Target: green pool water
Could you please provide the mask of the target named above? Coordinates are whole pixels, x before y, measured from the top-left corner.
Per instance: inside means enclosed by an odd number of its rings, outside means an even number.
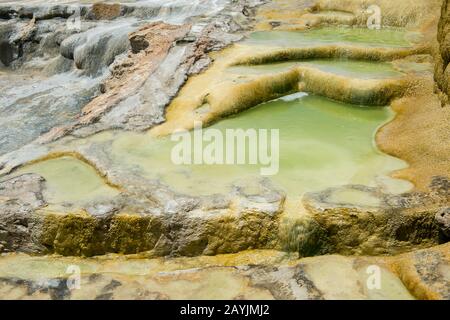
[[[210,127],[224,132],[228,129],[279,129],[279,170],[277,174],[267,177],[277,186],[285,190],[290,197],[297,197],[306,192],[347,184],[361,184],[371,186],[380,186],[392,192],[402,192],[410,189],[410,184],[405,181],[388,178],[389,173],[407,166],[403,161],[379,152],[374,144],[374,135],[378,127],[390,119],[393,114],[389,107],[377,108],[351,105],[334,101],[322,97],[300,93],[262,104],[233,117],[225,119]],[[178,192],[194,195],[208,195],[216,193],[229,193],[235,181],[256,181],[261,179],[261,167],[268,167],[261,164],[228,165],[224,164],[177,165],[172,162],[171,153],[177,142],[171,141],[170,137],[156,138],[147,133],[121,132],[103,136],[110,144],[107,150],[112,161],[112,166],[121,170],[137,172],[147,178],[158,179]],[[33,172],[41,175],[49,182],[47,194],[53,203],[86,201],[113,195],[117,191],[106,185],[93,168],[74,158],[66,157],[38,163],[24,168],[20,172]],[[98,141],[98,137],[94,136],[87,140]],[[204,127],[203,132],[209,129]],[[190,132],[191,137],[195,134]]]
[[[315,60],[295,61],[258,65],[243,65],[230,67],[226,70],[230,73],[242,75],[257,75],[281,72],[286,71],[297,66],[304,66],[318,68],[319,70],[332,73],[360,79],[374,79],[397,78],[405,76],[405,74],[396,70],[391,63],[361,61],[353,60],[346,60],[324,59],[322,60]]]
[[[106,200],[118,194],[118,190],[108,186],[105,182],[91,166],[77,159],[69,156],[53,159],[33,164],[18,170],[17,174],[30,173],[38,174],[45,178],[46,182],[45,197],[49,200],[50,204],[54,204],[73,203],[83,205],[95,200]]]
[[[362,28],[342,27],[338,28],[334,27],[324,27],[303,31],[261,31],[252,33],[244,42],[245,44],[271,46],[291,47],[317,45],[330,44],[352,44],[379,47],[410,47],[412,43],[420,39],[420,35],[416,33],[408,32],[402,29],[388,28],[384,28],[380,30],[373,30],[366,28]]]
[[[374,186],[381,182],[393,189],[407,189],[410,185],[403,181],[386,178],[391,171],[406,167],[404,162],[379,152],[374,145],[374,134],[379,126],[391,118],[392,114],[389,108],[375,108],[351,105],[312,95],[298,94],[259,105],[236,116],[221,121],[211,127],[223,132],[227,129],[278,129],[280,141],[279,148],[279,173],[268,177],[277,185],[287,191],[289,195],[298,196],[307,191],[319,190],[328,187],[352,183]],[[234,181],[244,180],[249,181],[259,179],[261,165],[174,165],[171,160],[171,151],[177,142],[172,141],[168,138],[157,139],[148,135],[132,133],[124,133],[114,139],[111,150],[114,161],[118,164],[138,168],[145,177],[158,178],[180,192],[198,195],[228,192]]]

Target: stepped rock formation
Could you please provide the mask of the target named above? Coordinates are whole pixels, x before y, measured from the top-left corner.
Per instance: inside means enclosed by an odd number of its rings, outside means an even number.
[[[204,1],[188,5],[184,2],[84,3],[75,7],[70,3],[0,3],[0,83],[3,94],[0,98],[0,259],[0,298],[31,299],[177,299],[182,298],[269,299],[450,299],[449,257],[450,219],[450,115],[448,107],[450,47],[449,1],[373,0],[381,10],[383,30],[365,34],[369,13],[366,0]],[[329,185],[293,196],[268,178],[232,182],[228,191],[201,195],[182,191],[162,178],[164,165],[140,164],[164,149],[162,141],[179,129],[192,129],[196,120],[208,126],[274,99],[294,99],[309,94],[370,109],[390,105],[396,116],[376,130],[375,143],[381,152],[407,162],[389,177],[374,174],[377,181],[364,184],[355,172],[345,185]],[[319,60],[382,63],[391,71],[390,76],[361,77],[313,62]],[[83,271],[81,290],[68,289],[65,268],[76,263]],[[382,271],[383,287],[374,291],[367,287],[367,270],[374,267]],[[395,190],[395,178],[414,187]],[[261,70],[291,63],[279,70]],[[348,110],[335,116],[351,117]],[[229,72],[234,68],[244,68],[246,72]],[[339,30],[340,34],[327,34],[326,30]],[[216,180],[214,171],[207,180]],[[42,174],[31,172],[40,167]]]

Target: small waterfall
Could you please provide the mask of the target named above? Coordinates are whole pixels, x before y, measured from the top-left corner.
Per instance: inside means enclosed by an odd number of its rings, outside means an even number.
[[[326,254],[328,249],[326,233],[314,219],[308,216],[300,218],[284,217],[280,226],[280,238],[282,249],[287,252],[294,252],[298,253],[299,257],[305,257]]]

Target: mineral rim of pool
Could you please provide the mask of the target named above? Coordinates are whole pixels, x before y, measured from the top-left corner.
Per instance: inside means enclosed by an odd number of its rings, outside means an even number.
[[[391,63],[385,62],[376,62],[339,59],[312,59],[314,60],[292,61],[286,62],[255,65],[240,65],[227,68],[227,72],[238,75],[261,75],[273,73],[283,72],[298,66],[302,66],[313,67],[323,71],[345,76],[360,79],[376,79],[399,78],[405,76],[405,73],[396,70]],[[405,68],[409,66],[409,64],[405,64]]]
[[[348,44],[375,47],[409,47],[421,39],[420,33],[412,32],[398,28],[384,28],[380,30],[376,30],[365,28],[343,27],[325,27],[321,28],[317,28],[305,31],[260,31],[251,33],[248,38],[242,44],[287,47],[299,47],[330,44]]]

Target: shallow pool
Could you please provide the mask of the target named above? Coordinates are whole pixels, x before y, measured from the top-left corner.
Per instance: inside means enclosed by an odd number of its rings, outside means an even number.
[[[275,46],[288,47],[301,47],[314,45],[333,44],[349,44],[376,47],[409,47],[420,39],[420,35],[416,33],[406,31],[402,29],[388,28],[384,28],[380,30],[374,30],[366,28],[340,27],[325,27],[302,31],[261,31],[252,33],[243,43],[253,45]]]
[[[398,78],[406,75],[405,74],[395,69],[391,63],[362,61],[342,59],[343,60],[331,59],[321,59],[319,60],[314,60],[294,61],[257,65],[241,65],[229,67],[226,72],[241,75],[258,75],[282,72],[299,66],[303,66],[316,68],[322,71],[328,72],[349,77],[363,79],[375,79]]]
[[[29,165],[18,170],[16,174],[29,173],[34,173],[40,175],[45,178],[46,182],[45,196],[51,204],[73,203],[83,205],[91,201],[95,200],[99,201],[111,198],[119,193],[118,190],[108,185],[95,169],[86,163],[70,156],[66,156],[58,158],[44,161]]]
[[[243,112],[236,116],[221,121],[210,127],[223,131],[227,129],[278,129],[280,140],[279,147],[280,161],[278,174],[268,177],[291,195],[296,196],[308,191],[319,190],[327,187],[352,183],[369,185],[388,184],[394,189],[407,189],[410,185],[403,181],[390,179],[386,176],[394,170],[406,167],[404,162],[379,152],[374,144],[374,135],[378,127],[393,116],[389,108],[375,108],[345,104],[314,95],[297,94],[263,104]],[[169,137],[156,138],[146,134],[122,133],[114,140],[111,151],[114,161],[122,166],[127,165],[135,169],[139,168],[144,176],[151,178],[157,178],[173,187],[177,191],[196,195],[228,192],[234,181],[259,179],[261,165],[174,165],[171,160],[171,151],[175,144]],[[193,158],[196,151],[192,148]]]

